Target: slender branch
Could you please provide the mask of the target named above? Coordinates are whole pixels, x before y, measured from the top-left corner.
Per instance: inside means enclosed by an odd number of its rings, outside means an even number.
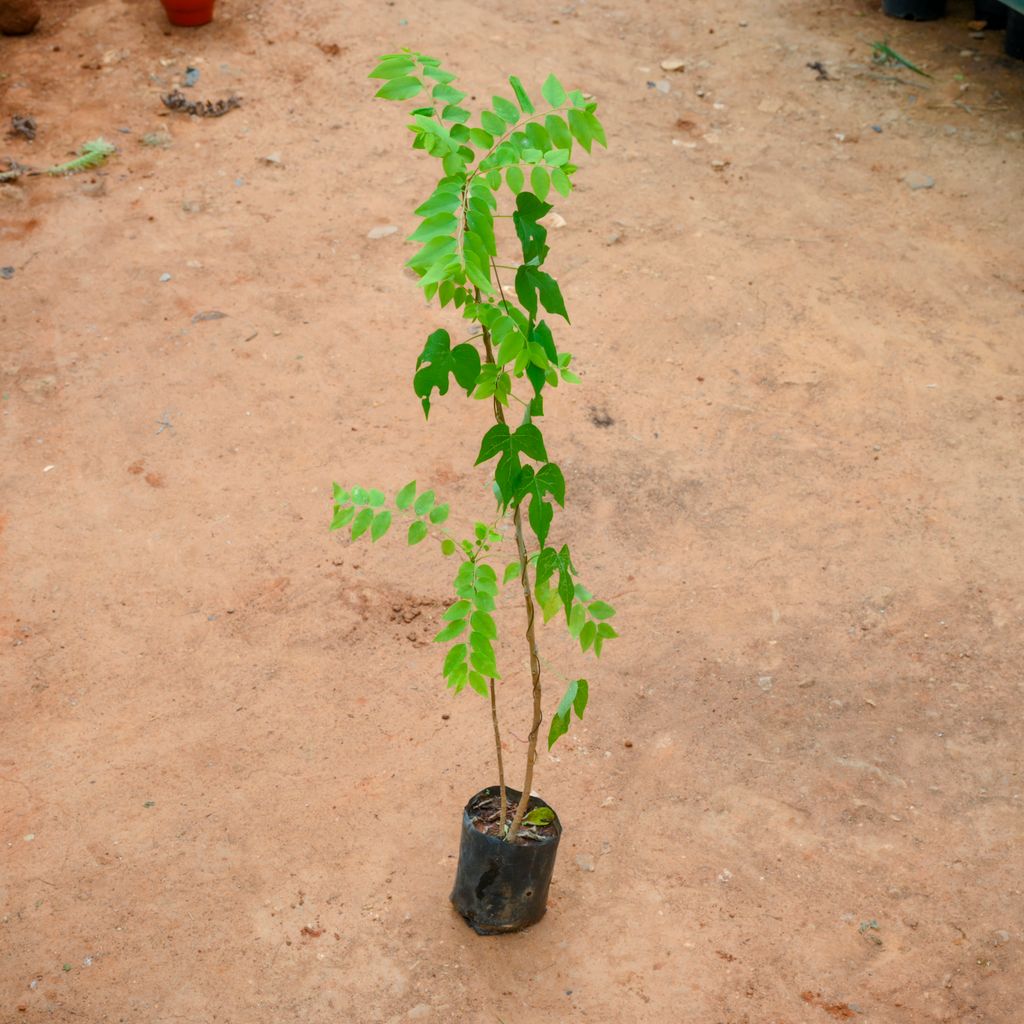
[[[526,637],[529,649],[533,699],[532,727],[529,736],[525,776],[521,796],[516,809],[515,816],[506,836],[507,841],[513,841],[517,835],[528,807],[537,753],[537,742],[543,717],[542,709],[541,664],[535,633],[535,609],[530,587],[529,570],[529,560],[522,523],[521,507],[516,505],[513,516],[517,546],[521,568],[520,580],[522,585],[527,618]],[[489,330],[484,326],[483,335],[487,363],[495,364],[494,354]],[[502,425],[506,424],[503,408],[495,395],[493,399],[494,416],[497,422]],[[479,290],[475,297],[479,302]]]
[[[492,677],[489,682],[492,719],[496,750],[500,792],[500,799],[499,836],[504,838],[507,821],[507,801],[503,763],[503,757],[496,701],[495,681]]]

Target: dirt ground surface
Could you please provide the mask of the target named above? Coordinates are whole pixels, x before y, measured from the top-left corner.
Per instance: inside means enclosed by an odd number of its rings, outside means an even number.
[[[1024,597],[1022,304],[1024,65],[1003,58],[1000,35],[972,36],[963,2],[941,23],[893,23],[863,0],[518,3],[224,2],[208,28],[171,31],[157,2],[56,0],[34,36],[0,40],[0,114],[36,117],[38,139],[0,139],[0,155],[44,167],[101,133],[120,147],[101,173],[25,180],[0,192],[0,333],[2,586],[0,590],[0,1021],[7,1022],[350,1022],[824,1024],[836,1020],[1013,1024],[1024,1019],[1021,727]],[[328,531],[331,480],[395,489],[417,475],[470,520],[490,509],[474,455],[489,409],[450,395],[425,425],[409,379],[426,333],[456,319],[426,308],[403,263],[413,207],[432,187],[434,164],[410,150],[401,108],[371,101],[372,58],[406,44],[443,57],[484,98],[517,72],[533,89],[551,70],[599,98],[611,145],[586,162],[551,242],[574,326],[558,337],[576,355],[584,384],[551,397],[545,432],[568,478],[570,510],[561,521],[589,588],[616,603],[621,636],[597,663],[574,656],[550,626],[541,634],[547,657],[592,681],[588,715],[539,766],[537,786],[566,827],[545,920],[517,936],[478,939],[448,905],[462,803],[494,778],[486,702],[445,692],[432,643],[454,567],[396,537],[352,546]],[[514,647],[502,692],[517,784],[529,711],[525,665]],[[242,108],[208,121],[166,112],[159,99],[197,67],[196,98],[243,97]],[[884,38],[935,78],[871,64],[870,41]]]

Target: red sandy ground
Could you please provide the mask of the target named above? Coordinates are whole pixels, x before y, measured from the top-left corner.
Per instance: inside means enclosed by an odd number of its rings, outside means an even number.
[[[1021,714],[1024,379],[1021,375],[1023,66],[1003,59],[999,37],[971,38],[964,3],[938,24],[895,24],[862,0],[680,3],[229,2],[204,30],[169,30],[156,0],[53,3],[35,36],[0,40],[0,113],[36,116],[38,141],[5,140],[0,153],[43,166],[101,133],[121,147],[102,173],[0,189],[0,263],[17,269],[0,287],[2,571],[0,598],[0,1020],[78,1022],[349,1022],[825,1024],[832,1020],[1014,1024],[1024,1018]],[[402,264],[413,204],[431,188],[433,166],[410,150],[400,108],[370,101],[372,57],[405,44],[441,55],[486,98],[514,71],[534,86],[551,69],[600,98],[612,148],[586,161],[552,257],[575,321],[559,338],[578,357],[584,384],[552,398],[545,432],[567,475],[572,509],[562,520],[588,586],[618,604],[621,638],[597,665],[573,657],[551,627],[543,633],[546,654],[593,685],[588,716],[540,766],[538,786],[567,827],[546,920],[513,938],[478,939],[448,907],[461,803],[493,778],[485,702],[444,692],[432,644],[452,565],[400,540],[350,546],[326,531],[331,479],[396,488],[417,474],[469,518],[486,510],[482,472],[469,469],[489,410],[451,395],[425,425],[409,381],[425,333],[452,318],[427,310]],[[217,121],[165,114],[159,100],[189,64],[202,70],[196,96],[243,95],[244,107]],[[529,707],[517,646],[503,687],[509,759],[519,763]],[[882,38],[935,74],[931,81],[872,67],[867,41]],[[172,133],[169,149],[139,145],[159,125]],[[906,173],[932,175],[934,188],[911,191]],[[378,224],[398,224],[401,234],[368,241]]]

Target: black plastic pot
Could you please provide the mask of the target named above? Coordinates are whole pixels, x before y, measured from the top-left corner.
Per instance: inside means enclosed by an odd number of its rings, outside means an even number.
[[[934,20],[946,16],[946,0],[883,0],[883,11],[888,16],[896,18],[920,21]]]
[[[539,921],[544,914],[562,826],[556,815],[552,823],[556,831],[553,836],[520,844],[513,844],[479,831],[473,826],[470,809],[478,798],[499,794],[499,786],[492,786],[480,792],[469,801],[463,813],[459,860],[451,901],[470,926],[480,935],[492,935],[517,931]],[[528,810],[550,806],[538,797],[530,797]],[[521,795],[519,791],[506,787],[509,803],[517,802]]]
[[[1009,56],[1016,59],[1024,59],[1024,16],[1013,9],[1008,11],[1004,44],[1005,53]]]
[[[1007,6],[998,0],[974,0],[974,21],[985,21],[985,30],[997,30],[1006,27],[1008,10]]]

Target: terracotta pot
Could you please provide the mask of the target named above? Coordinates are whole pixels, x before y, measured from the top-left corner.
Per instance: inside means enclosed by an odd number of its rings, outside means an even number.
[[[196,27],[204,25],[212,21],[215,0],[160,0],[172,25],[184,27]]]

